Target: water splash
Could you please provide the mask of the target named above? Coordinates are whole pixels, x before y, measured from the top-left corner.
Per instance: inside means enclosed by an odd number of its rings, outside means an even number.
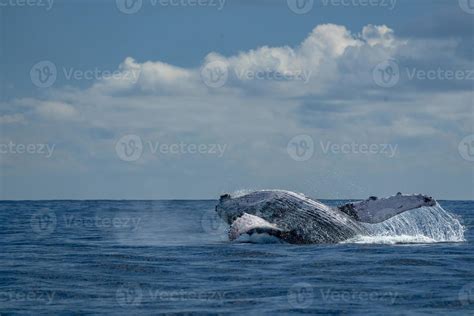
[[[237,190],[233,192],[230,194],[232,198],[238,198],[246,195],[250,193],[255,191],[256,190],[244,189],[240,189],[242,190]]]
[[[378,235],[374,236],[357,236],[341,243],[356,244],[386,244],[390,245],[397,244],[423,244],[438,243],[434,239],[421,235],[415,235],[413,236],[407,235],[389,236]]]
[[[452,214],[443,209],[438,203],[435,207],[424,207],[412,210],[396,216],[378,224],[362,224],[367,231],[366,234],[357,236],[344,242],[346,243],[377,243],[384,244],[407,243],[426,243],[449,242],[460,242],[465,241],[464,236],[465,229],[459,220]]]

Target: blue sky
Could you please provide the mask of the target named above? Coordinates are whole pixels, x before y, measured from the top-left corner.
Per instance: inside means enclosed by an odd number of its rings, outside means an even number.
[[[375,1],[369,6],[365,0],[333,1],[314,0],[312,9],[304,14],[293,13],[287,1],[226,1],[220,10],[218,0],[192,7],[193,0],[170,2],[144,0],[137,13],[129,14],[120,11],[121,1],[53,1],[50,10],[43,6],[18,6],[18,0],[0,1],[0,93],[0,173],[0,199],[136,199],[215,198],[221,193],[243,189],[279,188],[302,192],[317,198],[364,198],[370,195],[390,195],[398,192],[430,194],[439,199],[472,199],[474,195],[474,172],[469,145],[474,140],[472,74],[474,24],[468,1]],[[46,65],[55,67],[54,80],[42,84],[37,77]],[[215,70],[225,70],[226,79],[212,87]],[[386,75],[389,82],[380,81]]]

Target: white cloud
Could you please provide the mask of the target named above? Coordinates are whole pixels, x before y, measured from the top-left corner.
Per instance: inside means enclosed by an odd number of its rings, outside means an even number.
[[[77,110],[71,105],[63,102],[51,101],[38,102],[40,103],[36,109],[37,113],[41,116],[48,119],[67,120],[74,120],[78,118],[79,114]]]
[[[205,57],[203,65],[216,61],[224,61],[228,66],[230,77],[224,88],[217,90],[212,90],[211,93],[232,93],[236,89],[242,93],[259,91],[265,93],[272,91],[280,95],[293,96],[318,93],[323,93],[325,85],[334,84],[342,74],[337,67],[341,63],[357,63],[361,59],[365,61],[364,67],[372,67],[382,59],[390,57],[395,48],[404,43],[395,39],[393,30],[384,25],[380,26],[369,25],[363,28],[362,35],[354,35],[343,26],[331,24],[324,24],[316,27],[300,45],[294,48],[288,46],[278,47],[272,47],[264,46],[228,57],[212,52]],[[137,80],[129,80],[122,78],[112,78],[98,82],[92,90],[101,93],[128,92],[164,95],[202,95],[210,92],[200,79],[200,67],[187,69],[168,64],[160,61],[150,61],[139,63],[129,56],[120,66],[119,70],[123,73],[136,74],[132,78]],[[286,81],[269,79],[258,81],[239,75],[245,72],[293,74],[304,72],[309,76],[302,86],[302,80]],[[348,49],[355,49],[358,53],[348,53]]]
[[[397,44],[394,37],[394,31],[386,26],[384,25],[380,26],[368,25],[363,28],[362,33],[362,37],[370,46],[381,45],[385,47],[391,47]]]
[[[106,167],[114,174],[140,171],[167,190],[170,181],[176,178],[176,190],[187,183],[186,175],[213,177],[213,183],[202,187],[215,193],[217,186],[248,188],[239,178],[243,178],[254,187],[281,187],[308,192],[300,185],[338,176],[330,173],[346,174],[338,179],[339,196],[351,197],[353,188],[358,187],[357,196],[380,193],[369,190],[377,183],[364,175],[375,166],[391,175],[395,161],[380,157],[333,157],[321,155],[304,164],[296,164],[287,156],[286,147],[288,140],[299,134],[311,134],[317,145],[321,139],[333,142],[382,143],[388,142],[399,145],[400,155],[396,160],[410,171],[414,165],[403,144],[406,139],[416,141],[429,138],[438,145],[415,152],[429,164],[429,157],[440,152],[439,148],[451,148],[458,137],[469,133],[470,127],[472,92],[409,90],[404,82],[391,89],[383,89],[374,84],[372,74],[374,66],[389,58],[401,59],[406,58],[422,64],[428,57],[451,63],[458,42],[454,40],[399,39],[390,27],[366,25],[359,34],[353,34],[342,25],[318,25],[299,46],[261,47],[226,57],[213,52],[205,57],[201,66],[213,61],[225,61],[229,67],[229,79],[223,88],[210,89],[200,79],[201,67],[185,68],[159,61],[139,62],[129,57],[118,68],[123,73],[132,75],[98,81],[89,89],[55,89],[44,100],[20,99],[13,102],[33,122],[29,133],[34,134],[42,119],[47,119],[51,129],[41,131],[56,143],[68,144],[79,152],[74,154],[74,171],[83,168],[93,173]],[[168,143],[190,142],[227,144],[229,149],[221,160],[201,160],[195,157],[154,156],[144,152],[141,164],[124,166],[115,155],[113,144],[119,137],[130,133],[140,135],[143,139]],[[309,71],[311,75],[307,82],[276,80],[241,80],[234,75],[241,70],[264,73]],[[53,121],[80,120],[81,124],[73,125],[70,131],[58,132]],[[401,190],[390,185],[403,186],[401,177],[382,185],[392,193]],[[320,188],[322,196],[335,197],[331,184]],[[453,168],[459,174],[463,166],[454,164],[449,166],[435,165],[431,169]],[[57,146],[57,157],[69,150]],[[450,151],[446,159],[455,159],[456,152]],[[225,186],[225,181],[231,181],[233,185]],[[461,123],[452,124],[454,119]]]
[[[14,114],[8,115],[8,114],[6,115],[0,115],[0,124],[7,124],[24,123],[25,121],[25,119],[23,115],[21,114]]]

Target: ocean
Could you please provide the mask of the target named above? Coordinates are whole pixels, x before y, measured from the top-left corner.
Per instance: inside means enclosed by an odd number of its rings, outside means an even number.
[[[254,315],[301,314],[357,314],[361,315],[410,314],[432,314],[449,315],[474,314],[474,201],[439,201],[441,207],[451,213],[462,224],[464,233],[443,222],[434,222],[429,218],[413,232],[390,230],[377,236],[360,237],[344,243],[325,245],[307,245],[230,243],[226,236],[226,227],[215,215],[214,208],[218,201],[0,201],[0,314],[112,314],[116,315],[165,314],[225,314],[229,313]],[[402,225],[410,225],[409,215],[397,220]],[[433,231],[436,236],[422,236],[425,230]],[[332,206],[344,201],[322,201]]]

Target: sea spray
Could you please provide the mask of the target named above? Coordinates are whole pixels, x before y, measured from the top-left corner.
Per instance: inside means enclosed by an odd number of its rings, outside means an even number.
[[[367,233],[345,241],[347,243],[379,243],[383,244],[404,243],[425,243],[448,242],[460,242],[464,241],[464,233],[465,229],[459,220],[452,214],[443,209],[438,203],[435,207],[424,207],[405,212],[378,224],[364,224]]]

